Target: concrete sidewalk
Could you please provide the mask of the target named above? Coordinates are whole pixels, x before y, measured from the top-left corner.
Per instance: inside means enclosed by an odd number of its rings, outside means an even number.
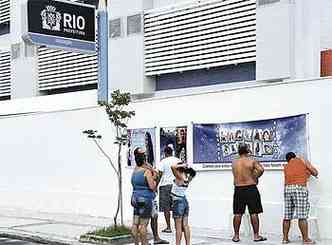
[[[8,208],[0,208],[0,236],[32,241],[38,241],[43,243],[47,243],[59,245],[70,244],[80,244],[78,240],[80,235],[98,228],[106,226],[112,223],[111,218],[86,216],[87,215],[63,214],[55,214]],[[229,232],[192,227],[192,244],[199,245],[207,244],[212,245],[227,245],[234,244],[230,239],[231,237]],[[268,237],[268,241],[260,243],[272,245],[281,244],[281,237],[276,235],[268,234],[264,234]],[[160,233],[162,238],[170,241],[170,244],[175,244],[175,234],[168,234]],[[248,238],[242,238],[242,241],[238,244],[256,244]],[[316,244],[327,245],[331,245],[332,241],[322,241]],[[299,239],[290,244],[301,244],[300,240]]]

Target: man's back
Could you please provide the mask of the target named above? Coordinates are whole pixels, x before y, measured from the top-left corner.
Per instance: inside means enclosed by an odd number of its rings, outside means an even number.
[[[257,183],[257,179],[254,175],[255,163],[255,161],[247,158],[242,158],[238,159],[233,162],[233,167],[234,185],[237,186],[243,186],[256,185]]]
[[[172,156],[170,156],[161,160],[159,164],[157,164],[157,169],[163,173],[162,178],[160,182],[160,186],[170,185],[174,184],[173,183],[174,178],[175,178],[171,169],[171,166],[180,163],[181,161],[180,159]]]

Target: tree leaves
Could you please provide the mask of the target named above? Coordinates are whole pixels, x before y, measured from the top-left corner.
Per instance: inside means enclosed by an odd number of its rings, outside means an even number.
[[[120,90],[117,90],[111,93],[112,101],[109,103],[102,102],[102,106],[105,106],[105,110],[108,116],[108,118],[111,122],[116,128],[118,130],[122,129],[122,130],[127,128],[127,124],[128,120],[134,116],[135,116],[135,111],[132,111],[128,109],[128,107],[131,101],[131,98],[130,93],[121,93]],[[115,143],[118,144],[125,144],[127,141],[127,137],[117,137]]]

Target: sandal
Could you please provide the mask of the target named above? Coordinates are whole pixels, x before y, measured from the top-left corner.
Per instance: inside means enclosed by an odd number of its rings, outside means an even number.
[[[162,232],[167,233],[172,233],[172,230],[167,228],[163,230],[162,231]]]
[[[282,240],[282,244],[289,244],[291,242],[288,240]]]
[[[265,237],[259,236],[259,238],[257,239],[252,240],[255,242],[260,242],[265,241],[268,239]]]
[[[309,241],[303,241],[303,244],[305,245],[316,244],[316,242],[312,240],[309,239]]]
[[[235,244],[236,243],[240,242],[240,240],[241,239],[237,238],[238,239],[232,238],[232,240]]]
[[[165,240],[161,239],[153,242],[155,243],[153,244],[169,244],[169,242]]]

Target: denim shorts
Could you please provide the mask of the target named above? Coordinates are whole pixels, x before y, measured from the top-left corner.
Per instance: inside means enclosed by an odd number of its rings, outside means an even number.
[[[153,206],[153,198],[151,198],[135,194],[133,194],[131,200],[131,205],[133,206],[134,210],[134,216],[139,216],[137,217],[147,219],[151,218]]]
[[[186,198],[185,197],[183,198],[179,198],[173,199],[172,204],[172,209],[173,217],[174,219],[178,218],[187,217],[189,216],[189,204]]]

